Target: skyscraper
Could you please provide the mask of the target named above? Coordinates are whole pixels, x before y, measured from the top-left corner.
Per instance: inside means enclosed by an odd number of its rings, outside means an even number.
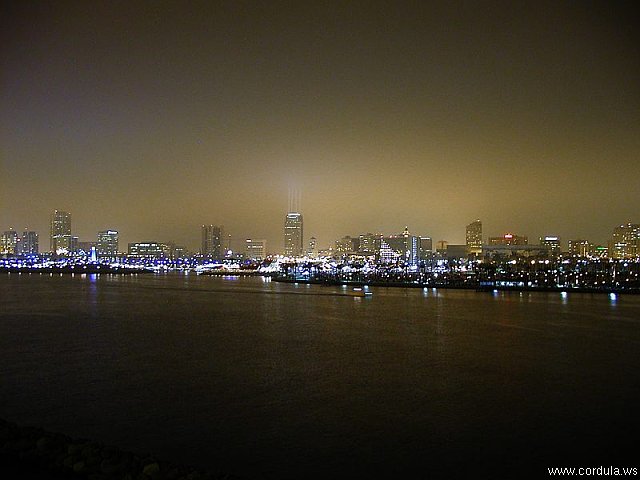
[[[613,234],[609,244],[609,258],[632,258],[640,255],[640,224],[633,224],[629,223],[614,228]]]
[[[480,220],[476,220],[469,224],[466,228],[466,248],[467,254],[472,255],[480,255],[482,252],[482,223]]]
[[[53,254],[63,255],[69,253],[72,249],[71,220],[71,214],[67,212],[59,210],[55,210],[51,216],[50,231],[50,249]]]
[[[22,234],[21,249],[21,253],[25,255],[32,254],[39,254],[39,245],[38,234],[34,231],[29,231],[26,229]]]
[[[98,256],[105,257],[113,257],[117,255],[118,251],[119,234],[118,231],[112,230],[107,230],[98,232],[97,237],[96,251]]]
[[[20,253],[18,250],[18,242],[19,240],[17,232],[12,228],[7,231],[3,232],[0,238],[0,254],[11,254],[11,255]]]
[[[303,255],[303,218],[301,213],[295,212],[290,212],[285,216],[284,235],[284,244],[285,256],[294,257],[298,257]]]
[[[561,241],[560,237],[556,236],[551,236],[547,235],[539,238],[539,243],[540,245],[548,247],[549,253],[556,254],[561,253]]]
[[[223,244],[223,227],[214,225],[202,225],[202,232],[201,253],[205,256],[211,257],[218,260],[222,259],[224,255],[222,244]]]
[[[258,260],[262,260],[266,258],[266,240],[262,239],[246,239],[246,246],[245,244],[246,252],[246,257],[249,259]]]

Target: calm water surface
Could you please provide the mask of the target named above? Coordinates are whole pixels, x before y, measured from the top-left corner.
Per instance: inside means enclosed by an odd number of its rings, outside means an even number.
[[[535,474],[544,479],[547,465],[639,466],[636,443],[640,427],[640,297],[545,293],[478,293],[471,291],[372,288],[371,298],[352,297],[350,288],[279,284],[258,278],[233,279],[190,275],[134,276],[61,276],[14,274],[0,276],[0,416],[24,424],[33,424],[167,459],[254,478],[424,477],[443,478],[454,474],[498,478]]]

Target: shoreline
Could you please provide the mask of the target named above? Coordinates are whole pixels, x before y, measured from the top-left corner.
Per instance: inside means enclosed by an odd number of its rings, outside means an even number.
[[[11,474],[11,478],[56,480],[61,479],[122,480],[145,479],[160,480],[241,480],[241,477],[232,474],[207,472],[202,469],[187,465],[182,465],[160,460],[150,454],[138,454],[115,447],[86,439],[73,438],[61,433],[53,432],[37,427],[20,425],[0,418],[0,462],[5,472]]]

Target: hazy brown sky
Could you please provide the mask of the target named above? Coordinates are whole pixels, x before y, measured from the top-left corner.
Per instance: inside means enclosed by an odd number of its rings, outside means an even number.
[[[322,248],[342,235],[370,232],[397,233],[407,225],[412,232],[462,244],[465,225],[477,217],[483,220],[486,236],[510,231],[535,237],[546,233],[605,242],[615,224],[640,220],[640,40],[632,2],[318,2],[311,7],[305,2],[32,2],[3,2],[0,20],[0,189],[0,230],[28,226],[40,232],[43,251],[48,247],[48,217],[54,207],[72,212],[74,234],[91,241],[99,229],[118,228],[123,242],[148,240],[175,241],[197,249],[201,223],[223,224],[236,239],[267,238],[271,250],[281,250],[288,187],[301,189],[306,239],[315,234]]]

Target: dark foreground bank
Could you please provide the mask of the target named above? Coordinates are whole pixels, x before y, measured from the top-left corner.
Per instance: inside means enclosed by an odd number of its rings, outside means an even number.
[[[221,473],[206,472],[189,466],[183,466],[161,461],[150,455],[140,455],[84,439],[79,439],[33,427],[22,426],[0,419],[0,471],[3,478],[38,479],[55,480],[64,479],[113,480],[190,480],[239,479],[239,477]]]

